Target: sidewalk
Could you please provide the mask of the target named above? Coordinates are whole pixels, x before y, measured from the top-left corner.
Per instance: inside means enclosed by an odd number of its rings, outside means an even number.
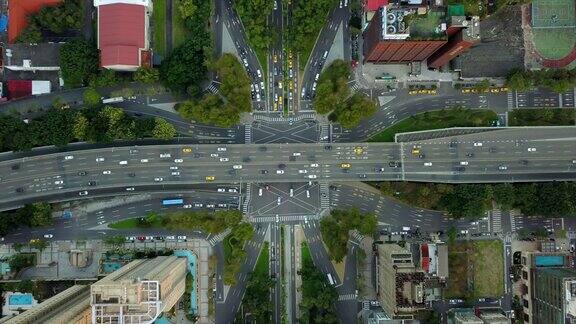
[[[295,240],[294,244],[295,248],[295,259],[296,263],[295,268],[296,272],[295,281],[295,299],[296,303],[295,307],[296,307],[295,313],[297,318],[300,318],[300,313],[299,306],[301,302],[301,291],[302,279],[299,273],[302,267],[301,250],[301,245],[305,238],[304,237],[303,229],[300,225],[296,225],[294,234]]]

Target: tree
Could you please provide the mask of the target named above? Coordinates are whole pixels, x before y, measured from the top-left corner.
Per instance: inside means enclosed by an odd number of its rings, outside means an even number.
[[[107,244],[114,247],[118,247],[122,246],[125,242],[125,238],[121,235],[114,235],[112,236],[105,236],[103,240],[105,244]]]
[[[448,241],[450,245],[454,244],[455,241],[457,237],[457,229],[453,226],[452,226],[447,230]]]
[[[337,107],[334,113],[336,121],[337,121],[345,128],[352,128],[358,126],[361,121],[373,115],[377,110],[375,102],[370,99],[359,93],[355,93],[346,103],[347,104],[337,106]]]
[[[463,217],[469,217],[478,218],[482,216],[486,210],[490,208],[492,195],[490,187],[484,185],[466,184],[464,185],[459,185],[455,186],[454,191],[443,196],[440,201],[441,208],[446,210],[453,216],[458,218]]]
[[[11,271],[17,273],[21,270],[28,267],[33,266],[33,263],[34,259],[33,255],[27,254],[23,254],[19,253],[19,254],[12,255],[9,259],[9,264]]]
[[[42,251],[47,248],[49,244],[48,243],[46,240],[40,239],[33,239],[35,240],[31,240],[29,244],[30,248],[34,248],[40,251]]]
[[[139,67],[135,73],[134,74],[134,80],[138,82],[147,83],[153,83],[159,81],[160,77],[160,72],[156,69],[149,67]]]
[[[270,318],[272,308],[272,304],[269,295],[269,291],[274,285],[273,281],[267,274],[263,275],[254,273],[251,273],[247,282],[245,294],[243,301],[243,304],[246,310],[252,314],[256,320],[257,324],[260,321],[264,323]]]
[[[495,202],[500,206],[500,208],[506,211],[511,209],[515,204],[515,191],[514,186],[508,183],[504,184],[498,184],[493,186],[493,194]]]
[[[60,63],[62,75],[66,88],[72,88],[79,87],[86,84],[91,77],[98,72],[98,51],[94,46],[82,39],[75,39],[63,44],[60,48]]]
[[[72,29],[78,30],[82,27],[83,21],[83,12],[84,12],[81,0],[64,0],[61,4],[54,6],[44,6],[34,15],[32,21],[40,26],[53,32],[53,33],[60,34],[67,30]]]
[[[479,82],[474,85],[474,89],[478,92],[483,93],[481,92],[486,92],[488,91],[490,87],[490,83],[488,79],[485,79]]]
[[[195,0],[177,0],[177,5],[179,13],[183,20],[188,20],[186,19],[190,18],[197,12],[198,8],[195,2]]]
[[[207,71],[204,61],[203,47],[204,45],[203,40],[199,40],[195,38],[188,38],[183,44],[173,50],[171,54],[163,61],[160,70],[160,74],[161,78],[168,88],[178,92],[188,92],[189,95],[195,96],[200,93],[199,84],[205,79]]]
[[[89,123],[87,118],[81,113],[77,113],[74,118],[72,129],[72,133],[75,138],[79,140],[85,140],[86,138],[87,130],[89,126]]]
[[[12,248],[17,252],[21,252],[21,250],[25,245],[22,243],[17,242],[12,244]]]
[[[93,107],[97,106],[101,104],[101,96],[99,92],[95,89],[91,87],[84,91],[83,96],[83,102],[89,107]]]
[[[339,323],[336,314],[335,307],[338,298],[338,294],[334,286],[328,284],[326,276],[314,266],[313,262],[309,259],[304,259],[300,273],[302,280],[301,286],[302,296],[300,307],[302,313],[301,318],[305,323]]]
[[[29,23],[29,24],[20,34],[17,39],[17,42],[21,43],[30,44],[41,43],[43,40],[42,33],[40,29],[37,24],[33,23]]]
[[[116,71],[109,69],[102,69],[97,73],[93,74],[90,78],[89,83],[91,87],[110,87],[118,84],[123,80],[119,76]]]
[[[532,82],[529,77],[524,71],[520,70],[512,70],[507,77],[506,84],[510,89],[520,91],[525,91],[529,90],[533,86]]]
[[[37,227],[48,226],[53,224],[52,211],[52,206],[44,201],[39,203],[33,203],[33,209],[32,216],[30,222],[30,226]]]
[[[157,139],[161,139],[166,140],[173,139],[176,134],[176,130],[174,126],[163,118],[156,117],[154,120],[155,121],[155,125],[152,131],[153,137]]]

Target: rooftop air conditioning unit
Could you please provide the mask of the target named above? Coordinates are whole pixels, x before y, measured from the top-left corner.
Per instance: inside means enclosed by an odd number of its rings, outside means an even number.
[[[387,28],[387,34],[392,34],[396,33],[396,27],[393,25],[388,25]]]
[[[396,20],[396,15],[393,13],[388,13],[387,16],[387,23],[390,24],[394,23]]]

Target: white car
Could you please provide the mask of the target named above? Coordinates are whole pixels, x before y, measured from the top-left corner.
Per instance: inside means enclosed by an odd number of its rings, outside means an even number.
[[[175,159],[174,162],[177,163],[183,163],[183,159]]]
[[[222,162],[228,162],[229,160],[229,158],[223,157],[219,159],[221,163]]]
[[[296,156],[301,156],[302,155],[301,152],[295,152],[291,155]]]
[[[109,170],[104,170],[102,173],[102,174],[109,175],[111,174],[111,171]]]
[[[260,187],[258,192],[259,196],[262,196],[263,194],[263,189],[261,188]]]
[[[223,152],[227,151],[227,148],[225,147],[218,147],[217,150],[219,152]]]
[[[88,191],[80,191],[79,194],[81,196],[83,196],[88,195]]]
[[[187,205],[183,205],[183,208],[187,209],[192,208],[192,205],[190,204],[185,204]]]
[[[169,240],[174,240],[177,238],[174,236],[166,236],[166,238],[164,239]]]
[[[462,161],[461,160],[460,165],[467,166],[469,164],[468,161]]]
[[[308,171],[304,169],[303,170],[299,170],[299,174],[304,174],[308,173]]]
[[[314,163],[309,166],[313,168],[319,167],[319,164],[315,163]]]
[[[309,198],[310,198],[310,191],[308,190],[306,190],[306,197]]]
[[[218,187],[217,192],[226,192],[226,189],[224,188],[219,188]]]
[[[211,153],[210,156],[213,157],[217,157],[220,155],[217,153]]]
[[[170,166],[170,170],[178,170],[178,167],[176,166]]]
[[[180,176],[180,172],[178,171],[174,171],[170,173],[172,174],[170,175],[175,176]]]
[[[507,166],[505,165],[500,165],[499,168],[499,170],[507,170]]]
[[[258,77],[261,78],[262,76],[260,69],[258,69],[257,72]]]
[[[143,163],[147,163],[150,161],[147,159],[141,159],[140,162]]]
[[[237,189],[233,188],[229,188],[228,191],[230,193],[237,193],[238,192]]]
[[[53,183],[56,185],[63,184],[64,182],[62,180],[58,180]]]
[[[104,162],[105,160],[105,158],[103,157],[97,157],[96,160],[96,162]]]
[[[284,170],[276,170],[276,174],[284,174]]]
[[[133,187],[130,187],[126,188],[126,191],[133,191],[136,189]]]
[[[281,198],[279,195],[277,198],[277,204],[280,205],[281,203]]]
[[[120,161],[119,164],[122,165],[127,165],[128,163],[128,161]]]
[[[432,162],[426,162],[425,161],[424,166],[429,166],[427,167],[432,166]]]
[[[162,153],[158,156],[160,156],[160,158],[170,158],[171,156],[171,154],[169,153]]]
[[[53,234],[44,234],[43,237],[46,238],[53,238]]]
[[[187,236],[183,235],[181,236],[177,236],[177,239],[180,240],[186,240],[187,238]]]
[[[234,164],[233,169],[238,169],[236,170],[242,169],[242,165],[235,165]]]
[[[526,149],[529,151],[527,152],[536,152],[536,148],[533,147],[531,148]]]
[[[316,179],[317,177],[317,175],[313,174],[308,175],[308,178],[311,179]]]
[[[201,203],[196,203],[195,202],[194,207],[203,207],[203,204]]]
[[[69,155],[68,155],[63,158],[66,160],[72,160],[74,157],[75,156]]]
[[[483,145],[483,143],[481,142],[474,142],[474,147],[482,147]]]
[[[163,178],[161,177],[158,177],[154,178],[154,181],[157,182],[162,182],[163,180]]]
[[[290,188],[289,195],[290,193],[290,197],[293,197],[294,196],[294,192],[293,188]]]

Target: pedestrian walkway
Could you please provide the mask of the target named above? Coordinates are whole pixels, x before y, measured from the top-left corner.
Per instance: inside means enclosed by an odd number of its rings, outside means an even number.
[[[276,216],[258,217],[253,217],[249,220],[254,223],[269,223],[278,221],[279,222],[301,222],[305,220],[306,219],[310,221],[315,220],[319,218],[318,215],[290,215],[286,216],[282,216],[274,217]]]
[[[251,131],[252,125],[250,124],[246,125],[245,126],[245,144],[250,144],[252,141],[252,133]]]
[[[369,310],[370,308],[370,301],[362,301],[362,310]]]
[[[210,238],[208,241],[211,246],[214,246],[220,242],[227,236],[231,233],[231,229],[229,228],[227,228],[227,229],[220,233],[211,237]]]
[[[329,184],[324,182],[320,183],[320,193],[321,197],[320,202],[320,210],[324,210],[329,208],[330,207],[329,190]]]
[[[354,300],[356,299],[356,295],[354,294],[347,294],[343,295],[339,295],[338,301],[343,301]]]
[[[218,87],[216,86],[214,82],[211,82],[208,86],[206,90],[210,92],[210,93],[217,94],[219,91]]]
[[[521,216],[519,212],[515,210],[511,210],[510,212],[511,226],[511,230],[513,233],[517,231],[518,229],[522,228],[522,218],[518,216]]]
[[[249,208],[251,196],[251,183],[247,183],[246,188],[245,195],[245,199],[243,203],[242,210],[244,214],[248,216],[249,214]]]
[[[499,209],[495,209],[490,212],[491,227],[490,231],[493,233],[500,233],[502,232],[502,228],[501,224],[502,222],[501,218],[502,214],[500,210]]]
[[[508,110],[515,108],[514,105],[514,95],[513,91],[509,91],[508,93],[507,91],[507,104]]]
[[[294,116],[286,117],[288,118],[281,116],[269,116],[261,114],[254,114],[254,120],[270,122],[283,122],[281,123],[290,122],[294,122],[302,120],[315,120],[316,118],[315,114],[313,113],[301,113]]]
[[[328,124],[324,124],[320,125],[320,139],[321,143],[323,141],[330,142],[330,125]]]
[[[360,234],[357,230],[353,230],[351,233],[352,237],[359,243],[364,239],[364,235]]]

